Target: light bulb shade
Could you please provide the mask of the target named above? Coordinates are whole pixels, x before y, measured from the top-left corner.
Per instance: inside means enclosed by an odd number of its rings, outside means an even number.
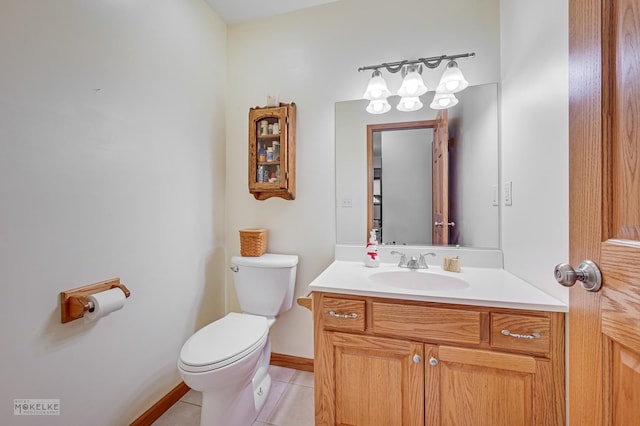
[[[420,101],[419,97],[415,96],[416,97],[402,97],[398,105],[397,106],[397,110],[404,112],[416,111],[422,108],[423,106],[422,102]]]
[[[381,74],[379,70],[375,70],[364,94],[362,98],[372,101],[374,100],[385,99],[390,95],[387,85]]]
[[[447,67],[443,74],[437,87],[436,91],[442,93],[456,93],[465,89],[469,84],[467,80],[464,77],[456,62],[451,60],[447,65]]]
[[[398,95],[402,97],[415,97],[420,96],[426,93],[428,89],[427,89],[420,74],[413,69],[408,72],[404,78],[400,88],[398,91]]]
[[[381,99],[371,100],[366,109],[367,112],[373,114],[382,114],[387,112],[392,108],[385,98]]]
[[[437,91],[432,102],[430,105],[430,108],[438,110],[443,109],[447,109],[454,106],[458,103],[458,100],[453,93],[438,93]]]

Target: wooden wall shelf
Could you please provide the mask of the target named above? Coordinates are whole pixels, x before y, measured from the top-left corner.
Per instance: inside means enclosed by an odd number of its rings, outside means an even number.
[[[286,104],[281,103],[277,107],[259,107],[251,108],[249,112],[249,164],[248,169],[249,191],[257,200],[263,200],[273,197],[278,197],[290,200],[295,199],[295,145],[296,107],[295,103]]]

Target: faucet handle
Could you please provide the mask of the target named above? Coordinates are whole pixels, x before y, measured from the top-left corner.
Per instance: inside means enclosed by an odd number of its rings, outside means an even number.
[[[430,252],[428,253],[420,254],[420,256],[418,262],[419,267],[427,269],[428,267],[427,263],[426,262],[426,256],[434,256],[435,258],[436,254],[434,252]]]
[[[400,255],[400,260],[398,266],[401,267],[406,267],[407,265],[407,261],[405,253],[394,250],[390,252],[390,254],[395,255]]]

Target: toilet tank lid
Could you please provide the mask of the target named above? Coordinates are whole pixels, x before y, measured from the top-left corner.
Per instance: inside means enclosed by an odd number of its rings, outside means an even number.
[[[292,267],[297,265],[298,261],[298,256],[294,255],[278,254],[266,253],[261,256],[257,257],[233,256],[231,262],[236,265],[243,266],[248,266],[262,268],[273,268]]]

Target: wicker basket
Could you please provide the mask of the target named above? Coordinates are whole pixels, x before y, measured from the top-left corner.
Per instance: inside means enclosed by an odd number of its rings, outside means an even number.
[[[254,257],[258,257],[266,252],[267,244],[267,229],[244,229],[239,231],[240,233],[241,252],[241,256]]]

